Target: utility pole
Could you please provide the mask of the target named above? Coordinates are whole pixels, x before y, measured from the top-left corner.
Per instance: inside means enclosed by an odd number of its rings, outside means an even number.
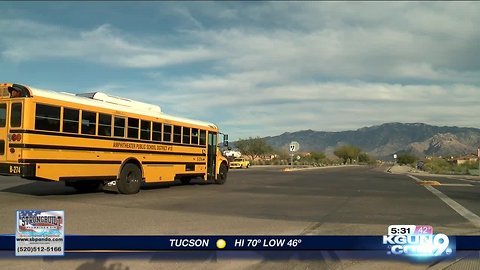
[[[479,163],[478,172],[479,177],[480,175],[480,145],[477,150],[477,160]]]

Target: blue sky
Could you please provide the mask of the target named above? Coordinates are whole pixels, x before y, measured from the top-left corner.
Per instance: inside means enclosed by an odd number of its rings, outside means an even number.
[[[271,136],[300,130],[341,131],[390,122],[421,122],[437,125],[454,125],[480,128],[480,26],[480,3],[470,2],[169,2],[92,2],[2,2],[0,22],[0,81],[22,83],[33,87],[77,93],[99,91],[157,104],[167,113],[216,123],[232,140],[254,136]]]

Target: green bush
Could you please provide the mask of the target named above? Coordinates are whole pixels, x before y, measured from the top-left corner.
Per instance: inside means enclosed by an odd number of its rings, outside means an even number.
[[[433,159],[425,161],[424,170],[431,173],[442,174],[469,174],[470,170],[478,169],[478,162],[468,162],[458,165],[448,162],[444,159],[440,158],[433,158]]]
[[[397,160],[398,164],[403,165],[412,165],[416,162],[417,158],[415,156],[408,154],[399,154]]]
[[[432,159],[425,161],[424,170],[428,172],[439,174],[443,173],[447,173],[452,171],[452,165],[445,160],[446,159],[438,158],[432,158]]]

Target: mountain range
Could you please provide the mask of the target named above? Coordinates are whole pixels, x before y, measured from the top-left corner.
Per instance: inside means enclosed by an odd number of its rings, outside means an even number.
[[[422,123],[386,123],[380,125],[362,128],[354,130],[335,132],[326,132],[322,131],[306,130],[294,132],[286,132],[277,136],[270,136],[264,138],[268,144],[275,148],[288,149],[288,145],[293,141],[297,141],[300,145],[300,151],[320,151],[324,152],[328,155],[332,155],[335,148],[344,144],[350,144],[359,147],[364,152],[381,159],[391,159],[394,153],[409,153],[419,157],[424,156],[454,156],[465,155],[477,152],[477,147],[480,146],[480,129],[463,127],[449,126],[434,126]]]

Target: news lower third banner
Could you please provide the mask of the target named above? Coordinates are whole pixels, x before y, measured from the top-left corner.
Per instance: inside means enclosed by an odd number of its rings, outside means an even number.
[[[266,236],[262,235],[234,236],[230,235],[220,236],[140,236],[71,235],[65,235],[64,246],[65,252],[80,251],[146,251],[199,250],[326,250],[373,251],[386,251],[394,254],[404,252],[418,253],[425,248],[433,249],[439,255],[448,255],[456,250],[480,250],[480,236],[449,236],[445,238],[428,237],[418,238],[410,238],[402,236],[302,236],[280,236],[274,235]],[[0,235],[0,251],[15,251],[17,238],[13,235]]]
[[[363,252],[367,251],[376,252],[392,257],[439,258],[443,257],[454,258],[456,251],[471,250],[480,250],[480,236],[451,236],[441,233],[434,233],[434,228],[430,225],[398,224],[388,226],[386,234],[379,236],[314,236],[292,235],[233,235],[213,236],[197,235],[167,236],[125,235],[121,236],[109,235],[65,235],[65,216],[63,210],[17,210],[15,234],[9,235],[0,235],[0,251],[14,251],[16,256],[65,256],[65,253],[86,252],[124,252],[199,251],[312,251],[356,251]]]

